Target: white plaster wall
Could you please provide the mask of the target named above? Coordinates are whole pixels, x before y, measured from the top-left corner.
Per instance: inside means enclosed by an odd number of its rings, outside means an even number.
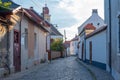
[[[73,42],[71,40],[70,45],[70,54],[71,56],[74,52],[74,51],[73,48],[74,50],[73,46]]]
[[[77,47],[78,41],[71,41],[70,44],[70,54],[72,55],[76,55],[78,52],[78,48]]]
[[[35,41],[34,39],[34,45],[36,43],[36,47],[34,46],[35,47],[34,50],[34,61],[40,61],[40,57],[41,55],[39,53],[39,36],[40,38],[39,28],[38,27],[34,25],[34,33],[36,33],[36,42]]]
[[[34,60],[36,61],[40,61],[41,59],[45,59],[46,49],[46,37],[47,33],[41,30],[39,30],[41,29],[35,26],[35,30],[34,31],[37,35],[37,41],[36,39],[37,43],[36,47],[34,51],[35,52],[34,55]]]
[[[41,30],[39,30],[39,37],[38,41],[39,47],[39,51],[40,59],[44,59],[45,58],[46,48],[46,33],[45,33]]]
[[[92,41],[92,61],[96,61],[99,62],[107,64],[106,63],[106,31],[102,31],[104,32],[100,32],[100,33],[95,35],[91,37],[86,39],[86,59],[90,60],[89,59],[89,55],[90,57],[89,53],[90,55],[89,48],[89,42]]]
[[[118,38],[119,30],[118,32],[119,28],[119,22],[117,16],[118,16],[118,12],[120,12],[120,0],[111,0],[111,36],[112,46],[111,53],[113,54],[111,56],[112,60],[111,65],[112,63],[112,74],[115,79],[116,80],[120,80],[120,76],[119,78],[120,74],[119,72],[120,70],[120,58],[119,53],[120,55],[118,47],[119,42],[118,44],[118,41],[119,39]],[[109,10],[109,2],[110,0],[106,0],[104,1],[105,3],[105,22],[108,26],[107,35],[108,39],[107,40],[107,45],[108,43],[109,44],[110,40],[109,39],[109,27],[110,29],[109,22],[110,24],[109,19],[110,19],[109,12],[110,8]],[[109,45],[108,45],[107,46],[107,57],[108,55],[107,60],[107,70],[110,71],[109,60]]]
[[[67,56],[70,56],[70,47],[68,47],[66,51],[67,51]]]
[[[25,48],[25,44],[24,40],[25,42],[25,38],[26,32],[25,34],[25,29],[28,29],[28,21],[26,17],[23,17],[21,24],[21,40],[22,42],[20,43],[24,43],[24,44],[21,44],[21,70],[25,70],[26,67],[29,67],[28,52],[28,48]],[[23,40],[22,41],[22,39],[23,39]]]
[[[84,44],[84,47],[85,47],[85,40],[84,39],[85,38],[85,33],[83,32],[83,33],[81,33],[81,35],[79,37],[80,44],[79,44],[79,50],[78,50],[78,54],[80,59],[82,59],[81,55],[82,56],[82,44]],[[85,54],[83,54],[83,57],[85,59]],[[83,52],[85,52],[85,50]],[[86,49],[84,48],[84,49]]]
[[[50,50],[50,35],[51,34],[47,33],[47,50]]]

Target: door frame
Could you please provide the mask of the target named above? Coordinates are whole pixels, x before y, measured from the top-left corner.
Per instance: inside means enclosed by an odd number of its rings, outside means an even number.
[[[14,32],[13,33],[13,62],[15,69],[14,67],[15,71],[16,72],[22,71],[21,70],[21,59],[20,46],[20,31],[15,29],[13,30]],[[18,34],[18,53],[17,60],[19,61],[16,61],[15,50],[16,47],[14,46],[16,45],[14,39],[15,41],[15,37],[14,36],[15,36],[15,32],[19,33]],[[19,57],[19,58],[18,59],[18,57]],[[17,66],[17,67],[16,68],[16,66]]]
[[[82,54],[81,57],[83,61],[84,53],[84,43],[82,43]]]
[[[92,41],[90,41],[89,44],[89,63],[92,64]]]

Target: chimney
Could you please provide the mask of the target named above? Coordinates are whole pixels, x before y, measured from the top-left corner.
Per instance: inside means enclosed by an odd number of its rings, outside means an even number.
[[[31,5],[30,10],[33,10],[33,7]]]
[[[98,14],[98,13],[97,9],[92,9],[92,14]]]

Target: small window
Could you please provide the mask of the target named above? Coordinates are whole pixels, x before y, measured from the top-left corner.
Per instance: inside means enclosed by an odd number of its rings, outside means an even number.
[[[34,49],[36,49],[37,43],[37,36],[35,32],[34,34]]]
[[[29,48],[28,47],[28,29],[25,29],[25,40],[24,38],[25,42],[25,49]]]
[[[97,23],[98,27],[100,24],[101,23]]]

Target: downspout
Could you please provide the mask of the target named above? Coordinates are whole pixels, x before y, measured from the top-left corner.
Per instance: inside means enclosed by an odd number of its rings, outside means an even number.
[[[111,53],[112,55],[111,48],[112,50],[111,45],[111,0],[109,0],[109,61],[110,73],[112,72],[111,67],[112,67],[111,62],[111,56],[112,58]]]
[[[85,61],[86,63],[86,37],[85,39],[86,35],[86,31],[84,34],[84,41],[85,45],[84,43],[84,49]]]
[[[19,40],[20,50],[19,49],[20,53],[20,61],[21,59],[21,29],[23,16],[24,12],[23,14],[23,9],[21,9],[21,15],[19,27],[20,34],[18,35],[20,36]],[[20,67],[21,65],[21,60],[20,62]],[[20,68],[20,70],[21,70],[21,69]]]

